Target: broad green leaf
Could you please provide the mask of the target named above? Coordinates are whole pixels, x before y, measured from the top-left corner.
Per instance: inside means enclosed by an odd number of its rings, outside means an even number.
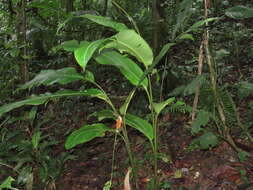
[[[102,137],[104,136],[106,131],[110,131],[112,130],[105,125],[103,124],[94,124],[92,125],[86,125],[75,131],[71,133],[68,137],[66,141],[65,146],[66,149],[70,149],[76,146],[77,145],[87,142],[97,137]]]
[[[198,138],[199,142],[200,148],[206,150],[204,149],[208,149],[214,147],[218,144],[218,139],[212,132],[208,132],[204,134]]]
[[[74,53],[76,59],[78,64],[82,67],[83,70],[85,70],[85,68],[89,60],[90,60],[94,53],[100,46],[105,40],[103,39],[92,42],[83,42],[78,49],[75,50]]]
[[[45,103],[51,99],[54,98],[68,97],[75,96],[83,96],[96,97],[103,100],[107,102],[108,98],[101,90],[97,89],[89,89],[81,91],[63,90],[53,93],[47,93],[40,95],[36,95],[32,96],[25,100],[20,101],[4,105],[0,107],[0,116],[1,118],[2,114],[6,113],[16,108],[23,107],[21,106],[28,105],[40,105]]]
[[[63,85],[66,84],[80,80],[84,80],[85,78],[81,74],[77,73],[75,69],[72,67],[67,67],[62,69],[56,70],[42,70],[35,78],[21,86],[19,89],[25,89],[35,87],[42,85],[48,86],[53,84],[58,83]]]
[[[168,105],[172,103],[173,101],[174,103],[175,97],[171,97],[173,98],[170,98],[166,100],[163,102],[159,103],[155,103],[153,104],[154,108],[155,111],[158,116],[162,110],[163,109]]]
[[[137,116],[131,114],[127,114],[126,117],[126,124],[136,129],[146,136],[150,141],[152,141],[154,137],[153,130],[153,129],[152,125],[145,120],[142,119]]]
[[[219,19],[220,18],[207,18],[207,19],[199,21],[193,24],[186,32],[187,33],[192,32],[190,31],[195,31],[201,27],[202,26],[209,22],[215,21]]]
[[[133,85],[137,85],[143,72],[141,68],[134,62],[130,59],[121,55],[120,53],[112,51],[108,51],[110,52],[105,52],[100,55],[101,56],[96,57],[96,61],[100,64],[107,65],[112,65],[117,67],[121,72]],[[142,82],[143,87],[147,89],[148,83],[147,79],[143,79],[145,80]]]
[[[79,42],[76,40],[68,40],[70,41],[65,41],[63,42],[59,45],[53,48],[54,51],[59,51],[57,50],[64,49],[65,51],[74,52],[78,47],[79,49]]]
[[[114,48],[120,51],[121,52],[126,52],[132,55],[136,58],[142,63],[143,63],[146,68],[153,63],[153,53],[150,47],[144,39],[138,34],[133,30],[124,30],[120,32],[112,37],[113,41],[104,46],[104,48]]]
[[[179,36],[178,39],[183,39],[181,40],[188,39],[194,41],[195,40],[193,36],[190,34],[183,34]]]
[[[83,17],[86,18],[98,24],[108,27],[115,29],[116,31],[120,31],[128,29],[126,25],[125,24],[116,22],[108,18],[100,16],[93,15],[89,14],[86,14],[79,17]]]
[[[202,110],[200,111],[199,112],[196,119],[193,121],[192,125],[191,132],[194,134],[198,133],[201,129],[201,126],[204,126],[208,124],[210,115],[208,112]]]
[[[146,121],[142,119],[137,116],[131,114],[127,114],[125,119],[126,124],[136,129],[146,136],[150,141],[152,141],[154,136],[153,133],[153,128],[151,124],[150,124]],[[116,120],[118,118],[114,115],[113,111],[109,110],[102,110],[104,111],[97,112],[91,115],[94,115],[98,117],[99,121],[103,120],[104,119],[108,118]]]
[[[226,10],[225,15],[231,18],[238,19],[240,19],[253,18],[253,9],[251,8],[250,8],[243,6],[237,6],[230,8]]]
[[[158,64],[163,57],[168,51],[171,47],[175,45],[175,43],[168,43],[164,45],[158,56],[155,57],[155,59],[148,69],[146,69],[140,78],[140,79],[136,87],[137,88],[142,82],[146,77],[148,74],[152,73],[152,72],[157,64]]]

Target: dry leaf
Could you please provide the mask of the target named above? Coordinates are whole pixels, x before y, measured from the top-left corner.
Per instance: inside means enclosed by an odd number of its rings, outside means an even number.
[[[131,190],[129,178],[130,178],[130,174],[132,169],[130,168],[128,168],[128,170],[124,180],[124,190]]]

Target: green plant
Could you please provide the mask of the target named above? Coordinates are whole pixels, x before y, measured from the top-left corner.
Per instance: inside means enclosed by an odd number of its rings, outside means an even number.
[[[0,190],[6,189],[17,190],[19,190],[13,187],[12,186],[13,181],[15,181],[15,179],[10,176],[4,180],[0,185]]]
[[[15,180],[15,186],[24,187],[28,190],[33,188],[37,186],[45,188],[49,186],[54,187],[56,182],[61,175],[64,169],[64,163],[68,160],[74,157],[64,152],[59,155],[53,155],[52,151],[52,147],[58,144],[58,142],[54,140],[54,138],[48,136],[44,136],[40,128],[41,122],[35,125],[36,121],[36,115],[37,107],[33,107],[26,117],[14,118],[7,118],[3,124],[0,133],[1,137],[0,144],[0,164],[1,172],[4,171],[3,175],[9,174],[17,176],[17,180]],[[13,129],[9,129],[8,126],[12,124],[16,124],[23,127],[16,127]],[[29,124],[32,126],[36,126],[35,129],[29,128]]]
[[[78,74],[74,68],[66,68],[55,70],[43,70],[32,80],[20,87],[19,90],[30,89],[37,86],[42,85],[48,86],[57,83],[62,85],[78,81],[88,82],[97,87],[84,90],[62,90],[52,93],[47,93],[39,95],[34,95],[25,100],[5,105],[0,108],[0,116],[5,113],[19,107],[26,105],[38,105],[46,103],[52,99],[64,97],[79,96],[95,97],[101,99],[109,106],[110,110],[104,110],[98,113],[101,121],[104,118],[111,118],[116,120],[116,129],[111,129],[101,122],[89,125],[86,125],[70,134],[65,144],[66,149],[72,148],[79,144],[84,143],[98,137],[102,137],[107,132],[111,132],[115,133],[115,142],[118,135],[124,140],[133,170],[134,179],[136,179],[136,170],[134,158],[131,149],[127,131],[127,126],[133,127],[146,136],[150,143],[154,156],[153,160],[154,170],[154,190],[158,189],[158,173],[157,175],[158,149],[159,143],[158,134],[159,130],[158,125],[158,118],[160,113],[166,106],[171,105],[175,102],[175,98],[171,97],[161,102],[157,103],[153,95],[153,91],[151,77],[155,67],[168,51],[176,43],[169,43],[164,46],[157,57],[154,57],[151,49],[144,39],[133,30],[128,29],[124,24],[115,22],[109,19],[104,17],[86,14],[77,17],[88,19],[94,22],[113,29],[118,32],[111,37],[91,42],[83,41],[79,43],[75,40],[67,41],[57,47],[57,49],[62,49],[73,52],[78,64],[82,67],[83,74]],[[129,93],[123,104],[118,109],[113,103],[108,95],[96,81],[92,73],[86,67],[91,58],[94,58],[96,62],[102,65],[110,65],[115,66],[130,83],[135,86]],[[128,109],[135,94],[138,88],[142,88],[146,93],[150,110],[151,124],[147,121],[135,115],[128,113]],[[186,31],[187,33],[196,30],[207,22],[212,21],[212,19],[196,22],[191,28]],[[132,57],[142,64],[142,68],[130,58]],[[40,132],[36,132],[35,137],[40,137]],[[180,105],[183,102],[176,102],[176,105]],[[111,181],[107,183],[111,184]]]

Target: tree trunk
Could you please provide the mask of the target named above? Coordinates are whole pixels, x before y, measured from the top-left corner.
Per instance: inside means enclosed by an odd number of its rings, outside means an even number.
[[[26,32],[27,28],[26,17],[26,10],[25,12],[26,6],[26,0],[22,0],[18,3],[17,12],[17,26],[16,24],[17,32],[17,43],[19,47],[21,46],[20,50],[21,50],[19,55],[18,57],[18,61],[20,65],[20,81],[23,83],[27,82],[29,79],[29,69],[28,71],[29,66],[27,56],[27,45]]]
[[[152,11],[153,29],[153,35],[152,33],[153,39],[153,47],[155,55],[159,52],[161,47],[163,44],[163,40],[162,40],[164,37],[162,30],[162,22],[164,18],[163,8],[161,6],[161,0],[153,0],[152,5]]]

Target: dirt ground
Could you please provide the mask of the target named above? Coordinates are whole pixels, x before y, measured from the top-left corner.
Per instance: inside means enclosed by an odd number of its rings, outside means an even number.
[[[246,140],[239,139],[237,143],[250,149],[251,153],[250,158],[244,162],[240,162],[236,153],[225,141],[220,141],[218,146],[210,150],[189,150],[189,146],[193,138],[188,128],[184,126],[183,122],[176,124],[173,122],[166,126],[162,127],[160,137],[160,152],[163,156],[159,160],[159,171],[160,183],[164,185],[159,189],[167,189],[204,190],[253,190],[253,164],[252,160],[253,150],[253,145]],[[67,169],[57,186],[62,190],[102,190],[106,181],[110,180],[111,170],[113,139],[112,137],[104,137],[95,140],[84,145],[79,146],[77,151],[79,155],[77,160],[67,163]],[[153,190],[149,186],[153,174],[152,165],[152,154],[148,142],[138,133],[131,131],[130,134],[134,154],[137,158],[139,190]],[[113,184],[113,189],[123,189],[124,177],[129,166],[127,154],[123,143],[119,138],[116,149]]]

